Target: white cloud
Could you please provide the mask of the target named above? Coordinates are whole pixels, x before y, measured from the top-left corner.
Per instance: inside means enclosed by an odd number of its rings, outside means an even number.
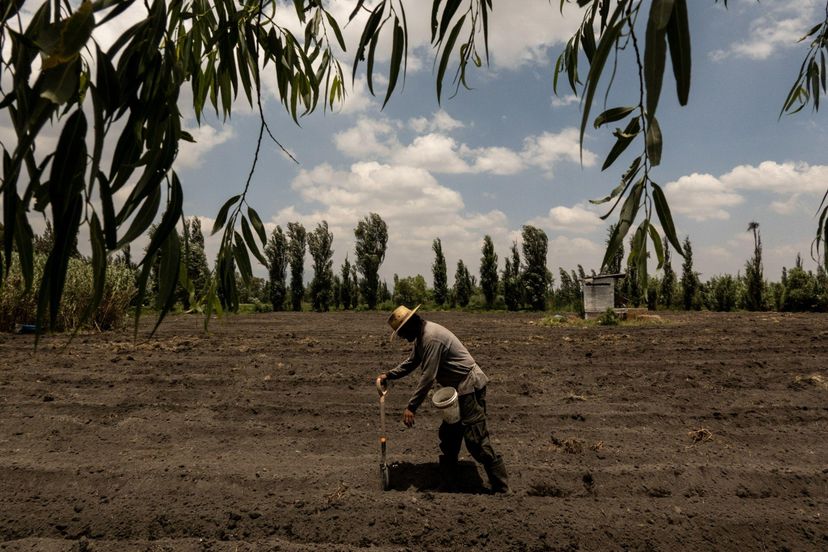
[[[300,212],[294,205],[283,209],[271,219],[270,224],[285,224],[290,221],[300,221],[308,227],[326,219],[335,237],[335,262],[340,263],[347,252],[353,252],[353,230],[357,223],[370,212],[377,212],[389,226],[388,256],[385,263],[386,269],[404,275],[421,273],[430,281],[431,245],[434,238],[441,237],[451,273],[459,257],[475,268],[483,235],[488,234],[505,250],[509,233],[505,214],[497,210],[484,213],[468,212],[462,197],[459,193],[442,185],[427,171],[421,168],[362,161],[351,166],[349,170],[337,170],[326,164],[301,172],[291,185],[311,207]],[[387,272],[384,277],[391,279]]]
[[[346,88],[346,94],[339,110],[340,113],[347,114],[352,114],[365,112],[380,105],[375,97],[371,95],[367,85],[367,82],[364,76],[358,76],[353,82],[353,86]],[[350,71],[343,63],[343,69],[345,76],[346,82],[350,82],[349,76]]]
[[[489,147],[474,150],[475,160],[472,168],[473,172],[480,173],[489,173],[499,175],[506,175],[515,174],[521,171],[526,167],[521,155],[507,148],[501,147]]]
[[[726,220],[730,216],[726,208],[741,204],[744,200],[742,196],[730,190],[717,178],[708,174],[694,173],[688,176],[683,176],[676,181],[667,184],[664,190],[673,212],[682,214],[696,221],[715,220]]]
[[[596,213],[584,204],[578,204],[571,207],[562,206],[558,206],[551,208],[546,216],[533,219],[527,223],[545,229],[557,231],[580,233],[589,233],[594,231],[599,228],[604,224]]]
[[[557,267],[561,267],[567,270],[575,269],[579,264],[583,266],[588,274],[591,269],[598,271],[604,254],[604,245],[582,237],[572,238],[560,235],[550,238],[548,246],[547,266],[552,270],[556,285],[560,284]]]
[[[721,61],[732,57],[759,60],[767,59],[780,49],[795,47],[800,39],[814,23],[822,19],[819,14],[817,0],[785,0],[767,4],[754,3],[751,7],[755,10],[763,10],[763,14],[758,16],[751,22],[748,36],[743,40],[731,43],[726,49],[716,50],[709,55],[715,61]]]
[[[801,210],[803,202],[809,202],[803,196],[818,197],[828,186],[828,166],[794,162],[764,161],[755,166],[741,165],[718,177],[708,174],[694,173],[667,184],[665,190],[672,210],[698,221],[728,219],[730,215],[727,209],[741,204],[745,201],[744,193],[767,192],[781,197],[769,203],[770,210],[782,215],[791,215]]]
[[[565,129],[558,133],[545,132],[538,136],[532,136],[525,139],[521,155],[526,163],[539,167],[551,175],[556,164],[561,161],[579,162],[581,158],[581,152],[579,146],[579,131],[573,127]],[[594,165],[597,158],[591,151],[583,149],[583,165],[589,167]]]
[[[727,186],[733,189],[752,190],[761,190],[779,194],[800,193],[822,193],[828,185],[828,165],[811,165],[804,163],[764,161],[757,166],[743,165],[738,166],[720,177],[721,181]]]
[[[351,157],[360,159],[379,158],[386,158],[390,156],[393,150],[400,147],[394,127],[387,120],[360,118],[355,126],[334,136],[334,143],[338,150]]]
[[[412,143],[396,152],[391,156],[394,163],[412,167],[418,167],[441,173],[458,174],[471,172],[471,168],[458,154],[458,146],[454,139],[440,134],[429,134],[415,138]]]
[[[801,194],[792,194],[790,198],[784,201],[773,201],[770,205],[771,210],[781,215],[790,215],[802,208],[802,206],[799,200]]]
[[[352,165],[349,172],[335,170],[326,164],[307,171],[303,170],[292,184],[293,189],[300,193],[305,200],[325,205],[344,214],[349,212],[360,215],[369,212],[383,212],[394,218],[420,219],[424,217],[435,218],[462,209],[464,205],[460,194],[439,184],[430,173],[420,168],[388,165],[374,162],[365,162]],[[338,220],[329,220],[329,223],[336,224]]]
[[[551,106],[554,108],[565,107],[577,103],[581,100],[575,94],[569,94],[564,96],[560,96],[554,95],[551,100]]]
[[[407,144],[401,141],[398,132],[406,126],[400,121],[360,118],[353,127],[334,135],[334,143],[339,151],[355,159],[367,161],[380,160],[394,164],[426,169],[433,173],[452,174],[466,174],[487,173],[499,175],[516,174],[531,166],[541,168],[548,176],[552,175],[555,167],[562,162],[580,162],[579,137],[578,130],[571,127],[556,133],[547,132],[524,139],[521,152],[501,146],[494,146],[474,148],[436,130],[460,128],[461,123],[448,116],[441,116],[439,111],[430,121],[424,118],[410,120],[407,127],[422,130],[434,129],[430,133],[415,137]],[[596,155],[585,148],[583,155],[583,165],[588,166],[595,165]]]
[[[490,21],[489,42],[492,61],[496,69],[515,69],[527,64],[549,64],[550,49],[565,43],[580,25],[582,12],[570,4],[565,4],[562,15],[559,9],[559,2],[549,2],[545,0],[522,0],[518,6],[512,3],[495,4]]]
[[[433,132],[437,131],[446,132],[461,128],[465,126],[462,122],[451,117],[448,113],[443,110],[438,110],[431,118],[421,117],[413,118],[409,120],[409,126],[415,131],[419,133]]]
[[[235,138],[235,132],[232,126],[228,122],[218,129],[206,124],[192,128],[184,129],[190,133],[197,142],[193,143],[181,141],[179,152],[175,162],[176,169],[191,168],[199,167],[203,159],[211,150],[232,139]]]

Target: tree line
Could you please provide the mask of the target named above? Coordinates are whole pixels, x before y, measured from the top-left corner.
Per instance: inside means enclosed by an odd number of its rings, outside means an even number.
[[[582,281],[596,272],[580,265],[570,270],[559,267],[555,275],[547,268],[548,238],[543,230],[528,224],[522,227],[521,243],[514,241],[501,264],[490,235],[483,236],[478,266],[458,258],[452,283],[448,277],[448,264],[440,237],[432,239],[431,288],[423,275],[401,276],[394,274],[391,284],[378,277],[388,246],[388,225],[377,213],[370,213],[356,224],[353,258],[349,253],[337,269],[332,265],[334,236],[325,220],[308,230],[297,221],[273,228],[263,252],[268,272],[267,278],[252,277],[248,283],[233,265],[233,294],[213,275],[221,261],[218,257],[210,269],[200,219],[186,217],[180,230],[179,275],[174,294],[176,307],[184,312],[239,311],[242,303],[256,311],[316,311],[368,309],[389,310],[399,304],[424,304],[431,309],[479,309],[583,312]],[[623,244],[601,273],[626,274],[616,282],[616,306],[645,307],[650,309],[732,311],[828,311],[828,276],[821,263],[815,272],[805,270],[798,254],[792,267],[783,267],[780,281],[765,280],[759,223],[751,222],[746,230],[753,234],[753,251],[738,274],[716,274],[705,280],[694,268],[693,247],[689,237],[684,237],[681,268],[674,268],[671,248],[665,243],[662,265],[656,275],[639,273],[637,264],[626,263]],[[140,274],[128,246],[109,262],[103,299],[90,318],[91,325],[105,330],[123,322],[128,306],[137,306]],[[59,310],[58,329],[71,329],[82,323],[84,310],[92,294],[92,263],[71,244],[67,299]],[[9,276],[0,288],[0,330],[12,330],[16,324],[34,322],[37,306],[36,294],[26,291],[19,263],[14,262]],[[160,310],[164,308],[164,280],[158,276],[165,258],[159,255],[151,269],[142,306]],[[51,224],[47,224],[45,232],[34,239],[35,281],[39,281],[55,236]],[[306,279],[305,260],[309,254],[313,273]],[[614,228],[609,227],[607,240],[612,239]],[[212,295],[216,305],[207,304]],[[211,295],[210,286],[219,285]]]
[[[254,278],[246,285],[240,275],[236,276],[237,293],[241,303],[253,303],[257,310],[312,310],[389,309],[399,304],[425,304],[434,309],[460,308],[545,311],[552,310],[579,312],[583,309],[582,283],[585,278],[596,275],[595,270],[586,271],[582,265],[570,270],[559,267],[555,275],[547,267],[548,237],[542,229],[529,225],[522,226],[521,243],[513,242],[502,265],[489,234],[483,237],[477,269],[461,258],[456,261],[453,283],[448,280],[448,265],[440,237],[433,238],[430,288],[422,274],[407,276],[394,275],[390,285],[378,276],[387,251],[388,227],[380,215],[371,212],[354,227],[355,243],[353,261],[349,254],[335,272],[333,265],[333,234],[325,220],[308,230],[298,221],[275,227],[264,250],[269,278]],[[754,248],[741,273],[715,275],[706,280],[694,269],[693,248],[688,235],[681,244],[685,254],[679,271],[673,268],[673,254],[666,239],[660,271],[654,275],[641,273],[637,264],[624,262],[624,245],[620,246],[602,273],[625,274],[616,284],[616,306],[645,307],[654,309],[731,311],[735,310],[828,311],[828,278],[822,264],[814,272],[806,271],[798,255],[791,269],[783,268],[781,282],[771,282],[764,278],[761,236],[758,223],[751,221],[747,231],[753,234]],[[189,251],[181,253],[189,279],[202,294],[211,280],[199,220],[193,217],[184,227],[183,244],[189,244]],[[181,286],[178,296],[183,309],[189,309],[195,298]],[[228,295],[220,289],[218,295],[225,310],[238,310],[238,305],[227,302]],[[313,273],[308,284],[305,272],[306,254],[311,256]],[[607,240],[611,240],[615,229],[610,225]]]

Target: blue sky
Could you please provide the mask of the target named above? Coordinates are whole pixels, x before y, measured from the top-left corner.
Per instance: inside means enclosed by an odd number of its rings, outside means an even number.
[[[558,267],[599,269],[609,222],[598,219],[604,207],[589,205],[588,200],[606,195],[615,185],[630,159],[623,157],[602,174],[600,166],[614,139],[606,129],[587,129],[583,164],[579,161],[578,132],[580,104],[564,86],[557,97],[552,93],[552,73],[556,57],[581,19],[575,8],[558,13],[558,3],[545,0],[495,1],[490,36],[491,65],[471,72],[472,89],[437,104],[427,30],[431,2],[407,2],[411,44],[407,79],[386,107],[366,92],[362,70],[343,106],[326,113],[319,111],[294,124],[267,89],[265,113],[278,139],[300,160],[298,166],[267,142],[252,184],[251,201],[270,228],[296,220],[311,228],[326,219],[334,234],[335,268],[353,251],[353,227],[369,212],[378,212],[389,226],[388,254],[380,273],[384,279],[421,273],[431,282],[432,239],[441,238],[452,275],[458,258],[477,271],[483,235],[492,235],[501,265],[523,224],[539,225],[549,236],[548,266],[557,277]],[[778,118],[779,110],[808,47],[796,41],[824,15],[824,2],[813,0],[730,0],[728,10],[710,0],[688,1],[693,51],[693,70],[689,106],[679,108],[669,65],[658,113],[665,143],[662,163],[651,176],[665,188],[680,236],[690,235],[696,268],[705,279],[716,274],[741,272],[752,251],[752,235],[746,231],[749,221],[759,221],[763,240],[766,278],[778,281],[782,265],[791,266],[798,251],[811,269],[810,246],[816,227],[815,211],[828,185],[828,143],[823,110]],[[259,119],[241,102],[229,122],[209,120],[198,129],[193,119],[186,121],[199,143],[182,148],[177,168],[185,187],[185,214],[200,216],[207,230],[224,199],[242,190],[253,156]],[[624,76],[618,78],[608,106],[637,104],[638,83]],[[359,21],[344,30],[350,51],[341,58],[349,64],[361,26]],[[334,1],[330,9],[344,22],[354,3]],[[217,239],[208,239],[208,255],[213,258]]]

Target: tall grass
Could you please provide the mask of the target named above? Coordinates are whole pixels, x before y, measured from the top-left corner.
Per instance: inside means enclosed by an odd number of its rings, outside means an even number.
[[[46,260],[46,255],[36,255],[34,262],[34,283],[32,289],[26,292],[17,254],[12,254],[10,272],[0,287],[0,331],[13,331],[18,324],[35,324],[37,312],[37,294]],[[124,322],[130,303],[136,292],[133,271],[121,263],[110,262],[108,266],[104,294],[99,306],[86,323],[87,326],[103,330],[111,329],[119,326]],[[72,330],[79,327],[83,313],[92,299],[93,289],[91,264],[86,259],[72,258],[69,262],[64,292],[56,323],[56,330]]]

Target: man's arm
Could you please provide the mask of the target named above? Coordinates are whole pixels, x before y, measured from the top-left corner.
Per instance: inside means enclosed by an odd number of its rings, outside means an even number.
[[[423,372],[416,389],[408,403],[408,411],[414,413],[424,400],[436,377],[445,349],[444,345],[437,341],[431,341],[427,344],[424,344],[421,363]]]
[[[402,378],[409,374],[419,365],[421,360],[417,352],[419,348],[415,345],[409,357],[404,361],[394,368],[388,371],[385,375],[388,380],[393,380]]]

